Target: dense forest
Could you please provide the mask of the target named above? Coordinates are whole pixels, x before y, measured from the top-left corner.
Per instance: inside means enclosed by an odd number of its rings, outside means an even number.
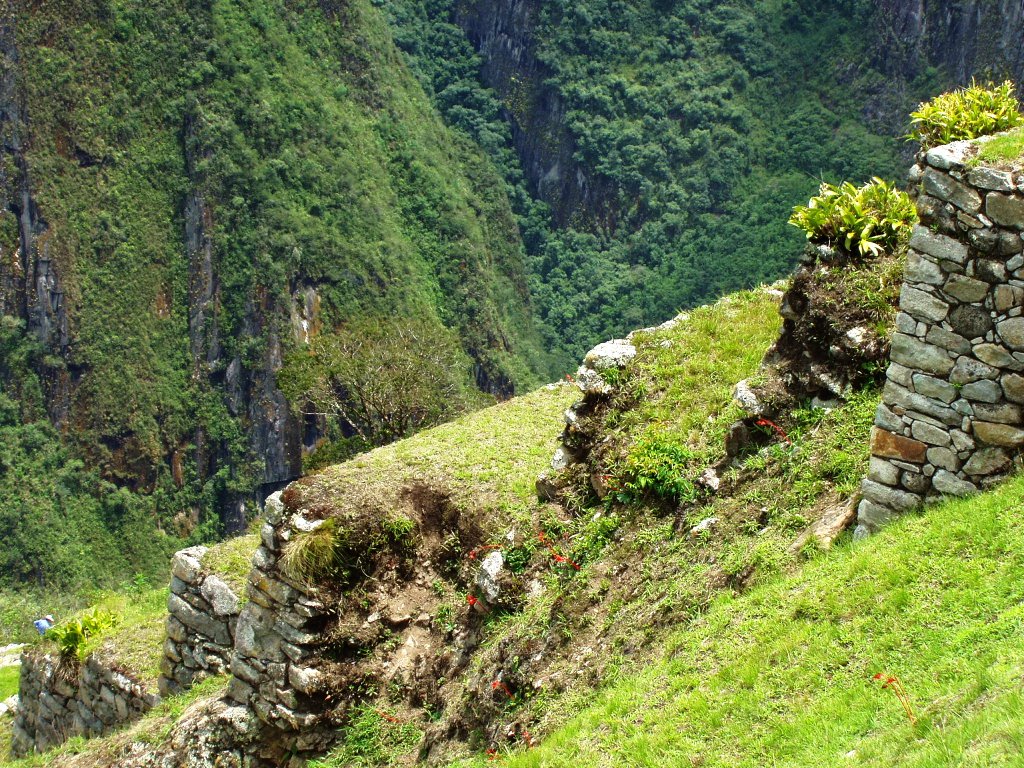
[[[733,290],[784,276],[801,252],[801,234],[785,224],[789,210],[826,181],[900,178],[907,154],[905,114],[916,101],[973,74],[1000,76],[998,50],[956,67],[928,48],[942,36],[922,37],[895,24],[897,2],[578,0],[574,2],[411,0],[71,0],[8,1],[0,27],[0,128],[3,162],[0,178],[0,528],[9,544],[0,558],[0,582],[11,588],[95,587],[162,572],[171,549],[242,529],[261,496],[302,472],[377,441],[344,420],[345,356],[354,328],[416,329],[449,370],[424,397],[437,417],[559,377],[591,345]]]

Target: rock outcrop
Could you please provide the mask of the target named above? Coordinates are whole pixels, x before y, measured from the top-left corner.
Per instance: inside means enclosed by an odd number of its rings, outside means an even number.
[[[868,534],[895,515],[916,508],[926,499],[941,495],[965,495],[989,486],[1010,471],[1024,440],[1024,194],[1024,169],[990,167],[974,161],[981,140],[939,147],[922,154],[911,175],[920,190],[917,205],[921,220],[911,239],[885,388],[873,429],[871,469],[861,488],[863,498],[858,509],[858,532]]]

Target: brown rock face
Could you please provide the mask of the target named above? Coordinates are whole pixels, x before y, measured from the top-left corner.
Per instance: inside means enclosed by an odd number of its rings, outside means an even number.
[[[913,463],[922,463],[926,460],[927,444],[892,433],[874,426],[871,435],[871,445],[872,455],[901,460]]]

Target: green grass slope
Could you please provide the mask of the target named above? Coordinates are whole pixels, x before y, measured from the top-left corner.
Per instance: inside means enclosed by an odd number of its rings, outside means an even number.
[[[732,766],[901,766],[909,768],[1020,766],[1024,757],[1024,481],[1022,477],[980,497],[941,504],[893,525],[874,538],[823,555],[792,576],[736,597],[722,596],[696,624],[673,636],[661,660],[595,694],[586,708],[536,748],[508,756],[507,766]],[[877,674],[900,676],[919,721],[912,725],[892,694],[873,678]]]

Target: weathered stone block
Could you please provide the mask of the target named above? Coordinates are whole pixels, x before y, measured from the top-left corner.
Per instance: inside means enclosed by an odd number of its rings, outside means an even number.
[[[968,255],[968,249],[967,245],[953,238],[933,232],[927,228],[916,224],[913,229],[910,247],[920,253],[925,254],[941,261],[949,261],[962,265],[966,263]]]
[[[868,479],[875,482],[891,486],[895,486],[899,484],[900,470],[890,462],[884,459],[872,455],[869,466]]]
[[[948,315],[950,307],[947,302],[928,292],[911,287],[905,284],[901,290],[900,301],[900,307],[903,311],[919,320],[929,322],[940,322]]]
[[[979,420],[986,422],[1020,425],[1022,421],[1022,412],[1020,406],[1007,403],[979,403],[975,405],[975,417]]]
[[[972,476],[985,476],[1009,470],[1012,463],[1008,454],[1002,448],[990,447],[975,452],[963,467],[965,473]]]
[[[939,326],[933,326],[927,331],[926,338],[927,342],[941,347],[958,355],[967,354],[972,350],[970,342],[962,336],[947,330]]]
[[[980,195],[974,190],[958,181],[947,174],[932,168],[927,168],[923,176],[924,189],[928,194],[952,204],[970,213],[974,213],[980,210],[982,203]]]
[[[952,275],[946,282],[943,288],[945,293],[961,302],[970,303],[979,303],[986,297],[990,289],[989,283],[962,275]],[[944,316],[936,319],[942,320]]]
[[[978,259],[975,263],[975,276],[989,283],[1000,283],[1006,280],[1008,276],[1005,264],[1002,262],[989,259]]]
[[[1024,349],[1024,318],[1020,317],[1015,317],[999,322],[996,327],[998,335],[1003,342],[1013,349],[1019,351]]]
[[[959,396],[956,388],[944,380],[923,374],[915,374],[912,379],[915,391],[919,394],[942,401],[947,404],[951,403]]]
[[[969,171],[967,177],[968,182],[973,186],[988,190],[1010,192],[1015,189],[1012,172],[985,166],[980,166]]]
[[[942,376],[949,374],[954,364],[946,350],[926,343],[905,334],[898,333],[893,336],[890,356],[892,360],[908,367]]]
[[[975,421],[973,425],[974,436],[982,442],[992,446],[999,446],[1013,448],[1024,446],[1024,429],[1006,424]]]
[[[1016,195],[1010,196],[993,192],[986,195],[986,214],[997,224],[1018,229],[1024,229],[1024,198]]]
[[[945,275],[937,263],[923,256],[917,251],[912,250],[908,252],[905,270],[905,280],[910,283],[921,283],[935,286],[942,285],[945,279]],[[993,249],[996,244],[996,238],[993,238]]]
[[[949,313],[948,322],[954,332],[968,339],[974,339],[982,337],[992,329],[994,324],[988,313],[979,307],[964,305],[955,308]]]
[[[211,616],[196,610],[177,595],[171,594],[168,599],[168,610],[180,621],[188,627],[212,639],[219,644],[226,645],[231,641],[224,623],[216,620]]]
[[[223,617],[237,613],[239,608],[239,599],[225,582],[215,575],[209,575],[203,582],[200,592],[209,603],[215,615]]]
[[[1008,374],[1003,376],[1001,382],[1003,391],[1007,399],[1015,403],[1024,403],[1024,376],[1016,374]]]
[[[964,385],[961,390],[961,395],[972,402],[979,403],[994,404],[1002,399],[1003,393],[1001,386],[992,380],[984,379]],[[979,413],[980,418],[985,417]]]
[[[1020,365],[1010,354],[1004,347],[989,343],[976,345],[973,350],[973,354],[985,364],[998,368],[1005,368],[1009,367],[1015,370],[1019,369]]]
[[[948,448],[944,447],[936,447],[928,449],[927,456],[928,462],[937,468],[944,469],[954,473],[960,469],[960,462],[958,456]]]
[[[995,368],[977,360],[967,357],[960,357],[950,374],[949,381],[955,385],[962,385],[982,379],[996,379],[1000,372]]]
[[[977,486],[967,481],[959,479],[957,476],[948,471],[941,469],[937,470],[932,480],[933,488],[940,493],[945,495],[960,496],[966,496],[978,491]]]
[[[184,582],[191,584],[196,583],[202,571],[201,560],[207,551],[207,547],[201,546],[196,546],[176,552],[172,560],[172,574]]]
[[[879,457],[897,459],[917,464],[923,463],[926,458],[927,445],[919,441],[889,432],[874,426],[871,433],[871,450],[872,454]]]
[[[951,444],[951,437],[948,431],[917,420],[912,427],[912,434],[913,438],[922,442],[935,446],[947,446]]]

